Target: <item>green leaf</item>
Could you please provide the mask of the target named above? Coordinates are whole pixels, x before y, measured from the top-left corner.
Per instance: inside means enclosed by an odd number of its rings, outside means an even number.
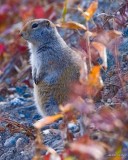
[[[68,0],[65,0],[63,9],[62,14],[62,22],[65,22],[65,17],[67,13],[67,8]]]

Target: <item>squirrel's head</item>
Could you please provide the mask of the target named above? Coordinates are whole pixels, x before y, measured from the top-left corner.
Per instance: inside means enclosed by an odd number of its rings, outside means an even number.
[[[43,42],[45,41],[45,42],[51,39],[55,36],[56,28],[54,24],[50,21],[46,19],[34,19],[36,20],[32,20],[28,22],[24,25],[22,30],[21,30],[20,34],[23,38],[29,42],[34,44],[40,42],[38,43]]]

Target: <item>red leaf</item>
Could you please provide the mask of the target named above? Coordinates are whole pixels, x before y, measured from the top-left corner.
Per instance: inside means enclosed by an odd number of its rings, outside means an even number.
[[[27,46],[22,45],[18,45],[17,47],[21,54],[22,54],[26,53],[27,49]]]
[[[45,12],[45,18],[47,18],[51,20],[55,17],[56,17],[56,11],[55,13],[54,9],[53,5],[49,7]]]
[[[45,17],[45,13],[43,7],[39,5],[35,7],[34,12],[34,17],[37,18],[44,18]]]
[[[5,45],[1,43],[0,44],[0,56],[3,55],[3,54],[5,50]]]
[[[51,156],[51,154],[48,154],[42,157],[44,158],[41,160],[45,159],[46,160],[50,160]]]
[[[23,21],[27,21],[31,16],[32,18],[33,12],[33,8],[26,6],[21,6],[20,9],[19,14]]]
[[[81,38],[79,42],[80,47],[86,52],[87,52],[87,43],[85,39],[83,38]]]

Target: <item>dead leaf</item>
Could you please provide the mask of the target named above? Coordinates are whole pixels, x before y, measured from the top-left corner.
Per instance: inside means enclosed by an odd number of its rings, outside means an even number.
[[[95,35],[94,40],[103,44],[106,46],[110,45],[109,44],[112,40],[117,38],[121,36],[122,34],[122,32],[116,30],[113,30],[109,31],[102,31],[98,32],[96,36]]]
[[[72,21],[68,21],[70,22],[67,22],[55,25],[58,27],[60,27],[68,29],[81,30],[87,31],[85,30],[87,30],[85,26],[79,23]]]
[[[87,79],[88,68],[87,67],[86,61],[85,61],[82,68],[81,68],[80,72],[80,76],[79,80],[81,84],[85,84],[85,82]]]
[[[83,144],[75,142],[71,144],[70,143],[71,150],[74,151],[80,152],[82,154],[87,154],[94,158],[95,159],[102,159],[105,153],[105,150],[102,145],[98,144],[100,145],[96,144],[92,143],[93,144]]]

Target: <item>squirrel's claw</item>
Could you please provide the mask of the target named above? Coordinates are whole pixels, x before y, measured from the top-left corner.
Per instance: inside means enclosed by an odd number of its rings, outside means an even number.
[[[35,77],[34,78],[34,82],[37,86],[39,82],[39,79]]]

